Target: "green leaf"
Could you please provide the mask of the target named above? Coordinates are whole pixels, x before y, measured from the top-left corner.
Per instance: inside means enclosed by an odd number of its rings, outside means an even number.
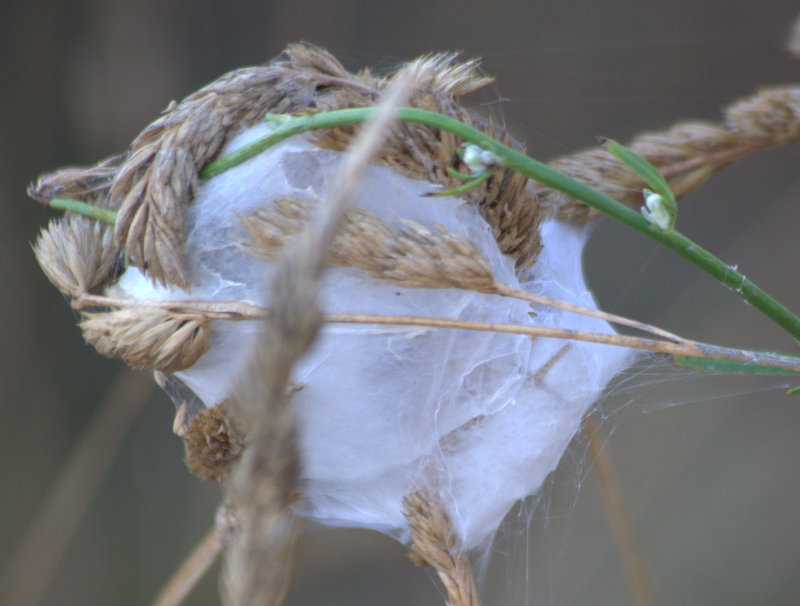
[[[643,180],[654,192],[645,189],[643,193],[646,199],[645,205],[642,209],[642,214],[652,223],[668,233],[673,230],[677,216],[677,205],[675,197],[668,183],[661,173],[649,162],[631,149],[624,146],[613,140],[600,138],[600,140],[605,149]],[[659,216],[661,220],[654,220]],[[658,195],[653,196],[653,192]]]
[[[800,375],[800,371],[796,371],[763,365],[729,361],[717,360],[700,357],[695,357],[675,355],[672,358],[676,366],[702,371],[730,374],[745,374],[771,376],[796,376]],[[786,356],[787,360],[796,360],[800,363],[800,359],[788,356]]]
[[[659,194],[667,201],[675,204],[675,198],[668,183],[661,173],[650,163],[644,158],[632,150],[611,139],[600,138],[600,141],[604,148],[643,180],[654,191]]]

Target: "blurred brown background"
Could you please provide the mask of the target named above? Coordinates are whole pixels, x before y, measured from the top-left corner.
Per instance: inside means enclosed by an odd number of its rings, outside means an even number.
[[[6,0],[0,4],[0,226],[2,321],[0,460],[0,571],[7,564],[23,533],[120,365],[101,358],[83,344],[72,312],[37,268],[29,245],[53,213],[25,198],[24,187],[41,172],[69,164],[88,164],[120,150],[173,99],[179,99],[227,70],[268,60],[289,42],[303,38],[330,48],[350,69],[368,65],[383,69],[427,51],[453,49],[484,58],[484,70],[498,78],[493,91],[474,102],[501,117],[535,157],[545,159],[592,144],[598,133],[624,141],[637,131],[665,127],[680,118],[716,118],[721,107],[763,85],[800,81],[800,66],[782,48],[798,6],[793,0],[673,2],[666,0],[579,2],[396,0],[391,3],[356,1],[76,1]],[[609,442],[641,549],[661,604],[800,603],[800,401],[784,396],[781,382],[691,378],[624,392],[604,405],[611,413],[603,429],[615,429]],[[41,603],[145,605],[212,521],[219,490],[192,478],[181,464],[181,443],[171,433],[173,406],[166,396],[156,392],[132,428]],[[554,479],[546,501],[525,524],[510,524],[495,547],[484,587],[486,604],[624,604],[630,601],[594,477],[578,445]],[[593,286],[607,309],[656,323],[691,337],[730,345],[791,350],[794,344],[740,301],[690,267],[638,237],[606,222],[597,230],[586,259]],[[800,310],[797,147],[755,157],[718,176],[682,205],[678,227],[732,263],[796,310]],[[443,598],[425,571],[414,567],[393,540],[366,531],[314,530],[304,537],[290,604],[442,604]],[[215,571],[191,598],[191,604],[217,604]]]

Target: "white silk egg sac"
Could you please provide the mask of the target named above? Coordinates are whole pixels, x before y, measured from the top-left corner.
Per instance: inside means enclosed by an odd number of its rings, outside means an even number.
[[[292,382],[299,387],[292,400],[299,427],[302,497],[296,508],[301,515],[327,524],[375,528],[407,540],[408,530],[402,507],[402,498],[422,486],[435,490],[450,518],[458,543],[467,550],[490,538],[513,503],[538,491],[547,475],[554,470],[584,416],[613,376],[632,362],[631,352],[612,346],[491,332],[362,324],[325,324],[311,349],[294,368]],[[132,299],[187,299],[246,302],[269,307],[264,288],[271,274],[271,263],[249,255],[241,244],[248,237],[240,218],[285,197],[322,201],[334,179],[343,154],[322,149],[298,135],[199,185],[188,218],[186,251],[193,286],[187,291],[157,287],[137,268],[128,268],[117,285]],[[596,305],[583,280],[581,254],[588,235],[588,228],[548,218],[541,225],[542,249],[532,269],[520,278],[515,272],[514,260],[502,254],[479,210],[456,197],[427,198],[438,186],[405,177],[384,166],[370,166],[353,204],[398,229],[408,220],[433,230],[441,228],[469,239],[488,261],[497,282],[595,309]],[[408,315],[613,333],[607,322],[504,297],[453,288],[408,288],[379,280],[354,267],[326,269],[320,287],[320,307],[324,312]],[[207,408],[216,406],[230,396],[260,327],[257,321],[239,322],[216,320],[209,349],[193,366],[175,374]],[[265,134],[267,125],[256,125],[232,140],[222,153],[228,153]]]

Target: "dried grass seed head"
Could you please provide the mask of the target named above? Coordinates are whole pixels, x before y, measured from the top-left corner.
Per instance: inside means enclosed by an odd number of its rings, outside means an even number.
[[[80,324],[85,340],[96,348],[99,353],[111,358],[121,359],[134,368],[143,368],[172,373],[191,367],[209,348],[210,328],[208,320],[202,316],[181,314],[158,308],[136,307],[104,312],[94,312],[84,313]]]
[[[406,221],[398,228],[394,228],[368,211],[355,207],[347,207],[344,212],[342,224],[327,260],[330,267],[354,267],[381,281],[413,288],[459,288],[489,293],[497,292],[490,265],[483,253],[467,238],[438,226],[435,231],[413,221]],[[289,239],[298,233],[309,219],[315,205],[313,201],[296,198],[283,198],[275,201],[274,205],[258,208],[253,214],[241,217],[251,239],[245,244],[247,251],[259,258],[274,259]]]
[[[47,228],[42,230],[34,246],[34,253],[39,264],[48,278],[61,292],[70,297],[78,297],[105,283],[111,274],[118,257],[118,249],[113,238],[113,230],[108,226],[81,216],[68,215],[63,218],[51,221]]]

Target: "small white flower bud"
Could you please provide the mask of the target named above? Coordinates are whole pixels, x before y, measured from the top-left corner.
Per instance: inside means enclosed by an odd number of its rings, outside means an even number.
[[[494,168],[500,164],[500,159],[490,151],[482,148],[474,144],[469,143],[464,145],[464,151],[463,160],[473,174],[480,174],[491,168]]]
[[[662,196],[652,191],[645,189],[644,192],[645,198],[645,203],[641,210],[642,215],[651,223],[665,231],[671,230],[674,220],[673,216],[666,202]]]

